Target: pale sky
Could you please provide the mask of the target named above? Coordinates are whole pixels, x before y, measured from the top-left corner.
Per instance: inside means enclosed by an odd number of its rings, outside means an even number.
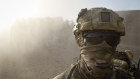
[[[49,16],[53,17],[60,16],[66,19],[73,20],[74,20],[74,22],[77,17],[78,12],[83,8],[87,8],[100,7],[105,7],[116,11],[121,10],[140,10],[140,0],[0,0],[0,32],[3,28],[7,28],[11,24],[17,19],[21,18],[38,17],[44,17]]]

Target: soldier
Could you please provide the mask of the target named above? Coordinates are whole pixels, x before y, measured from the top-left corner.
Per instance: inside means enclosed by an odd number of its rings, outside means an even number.
[[[71,67],[64,72],[54,78],[55,79],[131,79],[131,78],[128,73],[126,73],[124,69],[119,67],[119,68],[114,67],[114,64],[118,66],[121,66],[118,63],[118,62],[122,62],[123,66],[127,68],[128,63],[127,62],[120,59],[116,60],[115,61],[116,63],[114,63],[114,58],[116,52],[116,48],[120,41],[120,36],[124,36],[125,34],[125,29],[123,23],[123,18],[122,18],[117,14],[113,11],[106,8],[93,8],[89,9],[83,9],[79,12],[76,25],[75,24],[74,33],[76,41],[80,48],[80,57],[77,63],[72,65],[71,66]]]

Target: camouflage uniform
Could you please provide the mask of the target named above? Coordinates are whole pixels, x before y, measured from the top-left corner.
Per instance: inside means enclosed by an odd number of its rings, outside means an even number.
[[[124,55],[121,54],[123,53],[118,53],[116,52],[116,48],[119,43],[120,39],[120,36],[124,36],[125,34],[125,28],[123,22],[123,18],[121,17],[113,11],[105,8],[92,8],[88,10],[87,9],[83,9],[79,12],[77,20],[77,23],[75,24],[74,31],[73,30],[75,37],[76,41],[80,48],[80,58],[77,63],[73,65],[68,69],[64,72],[54,78],[55,79],[131,79],[131,75],[126,71],[129,70],[129,69],[131,65],[131,55],[124,53]],[[121,55],[122,57],[122,58],[120,57]]]
[[[86,74],[83,69],[79,68],[79,64],[75,64],[77,65],[70,65],[72,66],[65,71],[59,75],[52,79],[96,79],[94,78],[90,75]],[[112,77],[107,78],[107,77],[106,75],[104,79],[132,79],[127,75],[129,74],[127,74],[122,70],[118,70],[120,69],[116,70],[115,70],[111,76]]]

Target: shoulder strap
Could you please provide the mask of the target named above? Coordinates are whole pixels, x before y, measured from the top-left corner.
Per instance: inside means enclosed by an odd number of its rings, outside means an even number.
[[[71,79],[72,74],[76,66],[77,65],[73,65],[72,63],[71,67],[68,68],[63,74],[63,75],[61,79]]]
[[[54,78],[52,79],[70,79],[74,69],[75,69],[75,65],[71,65],[68,69],[59,75],[58,75]]]

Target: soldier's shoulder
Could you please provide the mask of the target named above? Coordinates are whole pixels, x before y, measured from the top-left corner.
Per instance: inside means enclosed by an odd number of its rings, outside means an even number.
[[[134,58],[132,57],[134,57],[132,51],[130,50],[126,50],[124,51],[116,51],[115,55],[114,56],[115,59],[118,59],[123,60],[129,63],[130,65],[132,63]]]
[[[71,64],[71,66],[62,73],[53,78],[54,79],[70,79],[68,77],[71,75],[76,67],[77,64]]]
[[[134,62],[133,52],[129,50],[124,50],[126,51],[116,51],[115,55],[114,56],[115,59],[113,60],[114,64],[114,69],[120,69],[125,71],[125,73],[127,73],[130,77],[134,77],[136,69],[136,64]],[[122,71],[121,70],[121,72],[122,72]]]
[[[127,55],[133,57],[133,52],[130,50],[125,50],[123,51],[116,51],[116,55]]]

